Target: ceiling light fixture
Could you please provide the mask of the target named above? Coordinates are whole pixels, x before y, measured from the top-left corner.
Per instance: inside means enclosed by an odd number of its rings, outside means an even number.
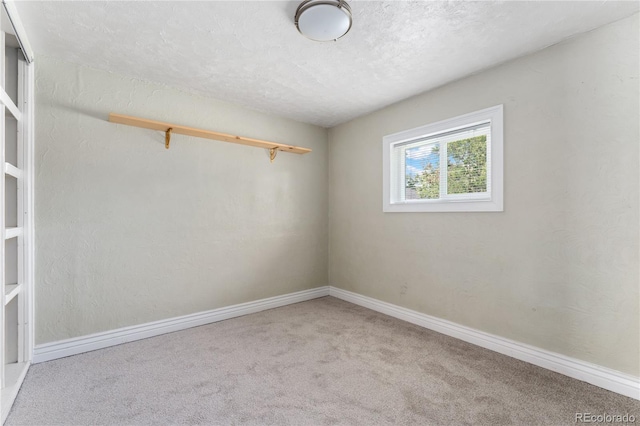
[[[295,25],[300,33],[312,40],[319,41],[330,41],[339,39],[349,31],[352,25],[352,14],[349,5],[343,0],[306,0],[298,6],[295,17]]]

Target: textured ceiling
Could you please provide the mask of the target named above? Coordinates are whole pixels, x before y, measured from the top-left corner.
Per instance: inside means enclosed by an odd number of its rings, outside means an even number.
[[[359,1],[350,1],[354,17],[353,29],[337,42],[320,43],[311,41],[297,33],[292,20],[299,2],[246,1],[174,2],[161,1],[17,2],[17,7],[37,56],[46,55],[143,79],[180,87],[251,108],[327,127],[332,126],[499,63],[548,46],[566,38],[633,14],[639,9],[638,2],[529,2]]]

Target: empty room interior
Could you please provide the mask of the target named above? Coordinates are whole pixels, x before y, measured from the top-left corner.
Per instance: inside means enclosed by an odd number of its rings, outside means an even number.
[[[2,425],[276,424],[281,425],[502,425],[639,424],[640,413],[640,3],[636,1],[382,1],[351,0],[239,1],[2,1],[0,27],[0,78],[2,193],[2,303],[0,331]]]

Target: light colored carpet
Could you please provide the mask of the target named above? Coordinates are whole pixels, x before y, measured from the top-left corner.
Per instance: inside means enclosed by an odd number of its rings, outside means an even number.
[[[574,424],[575,412],[640,415],[640,402],[330,297],[310,301],[187,330],[36,365],[31,368],[5,425],[190,424],[281,424],[310,425],[333,424],[363,425],[394,424],[447,425],[478,424],[494,425],[507,424],[547,425]]]

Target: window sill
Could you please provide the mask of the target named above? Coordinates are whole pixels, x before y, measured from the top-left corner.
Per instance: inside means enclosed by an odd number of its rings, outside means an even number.
[[[412,202],[392,203],[385,203],[383,206],[383,212],[388,213],[396,213],[431,212],[500,212],[504,211],[503,204],[501,201],[450,201],[445,202],[439,201],[410,201]]]

